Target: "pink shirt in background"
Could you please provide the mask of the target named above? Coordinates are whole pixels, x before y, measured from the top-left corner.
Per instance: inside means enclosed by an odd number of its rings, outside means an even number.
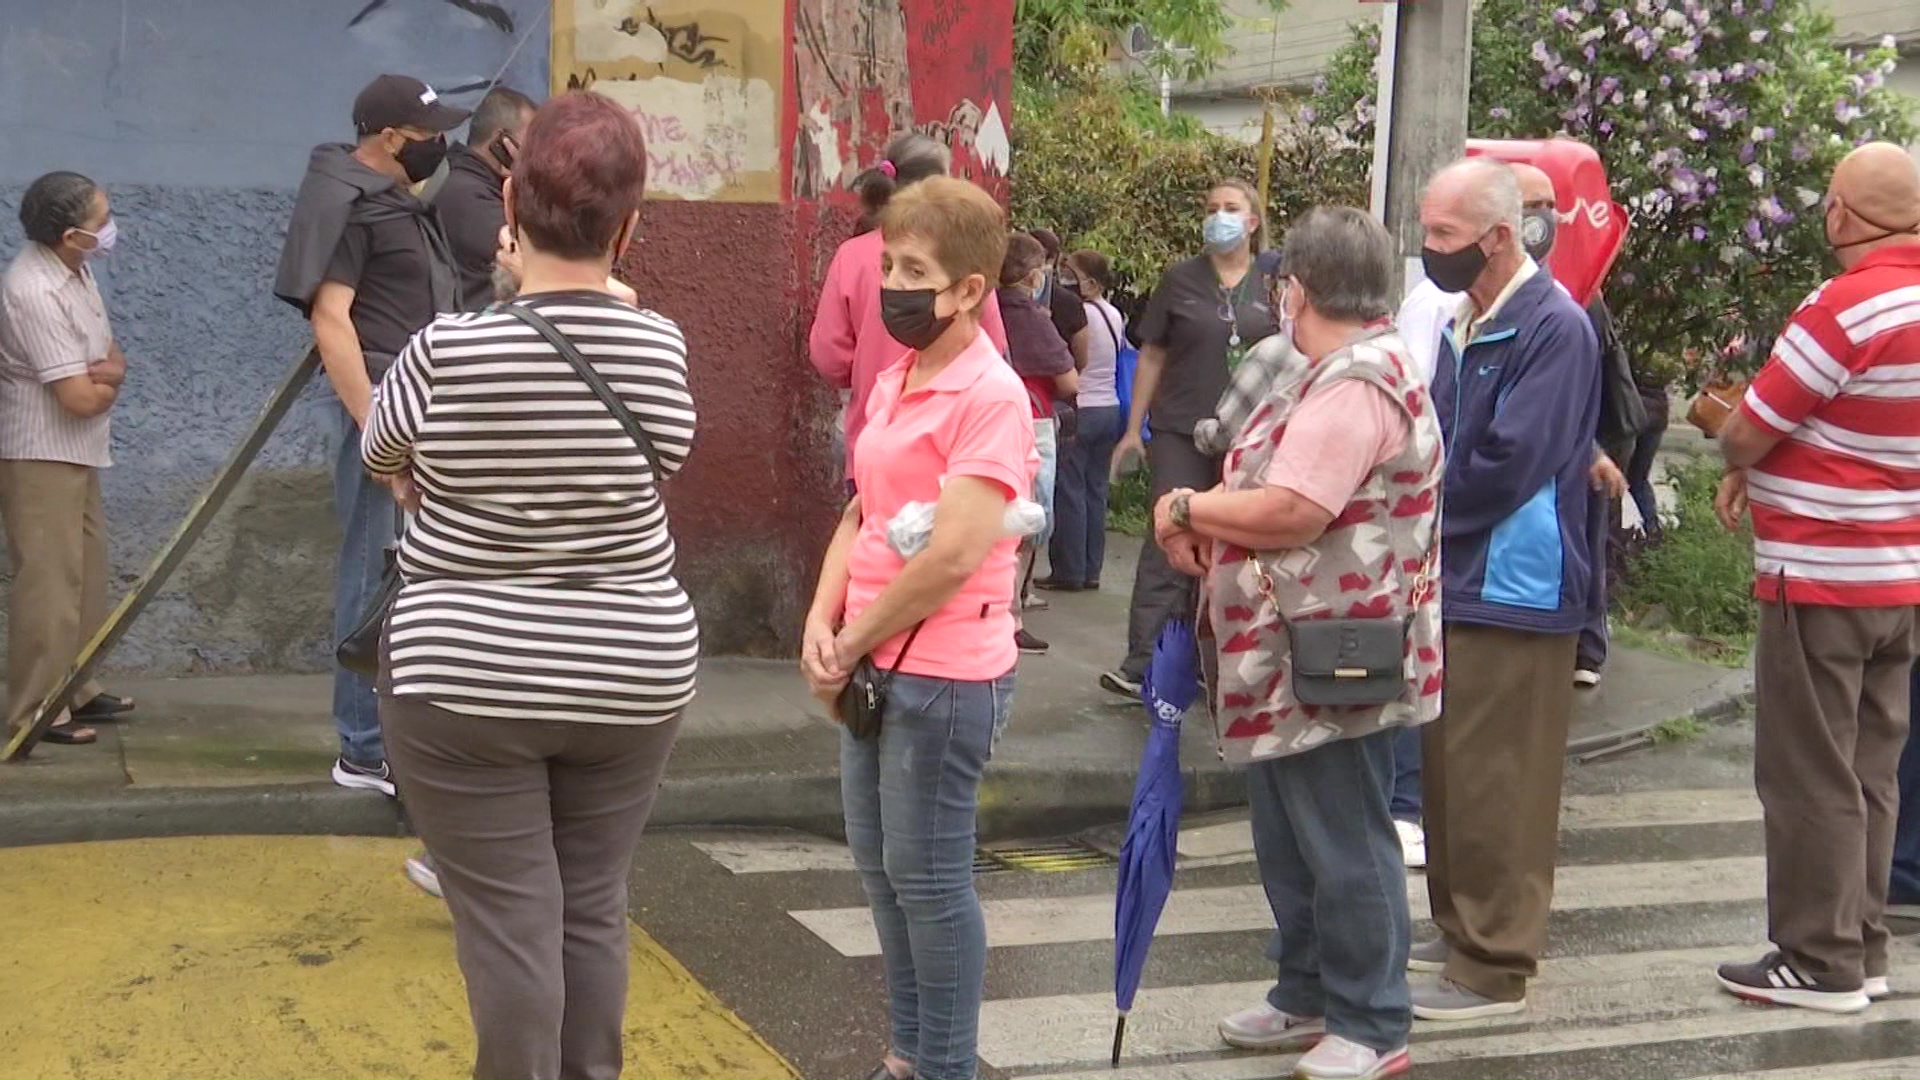
[[[849,476],[853,476],[853,449],[867,420],[867,400],[877,377],[909,351],[887,333],[880,312],[883,240],[878,228],[842,243],[828,269],[809,340],[811,364],[834,387],[852,390],[845,423]],[[998,306],[990,290],[982,317],[982,327],[994,348],[1004,357],[1008,349]]]
[[[900,573],[905,564],[886,541],[887,525],[906,503],[938,501],[943,481],[951,477],[979,477],[1000,486],[1009,501],[1030,491],[1039,467],[1027,397],[1019,379],[984,333],[923,388],[902,398],[902,389],[915,355],[910,353],[878,375],[869,397],[864,434],[853,454],[853,471],[864,517],[850,559],[846,619],[856,618]],[[1010,672],[1018,659],[1010,600],[1014,594],[1018,539],[1005,536],[960,591],[925,623],[899,670],[915,675],[966,681],[990,681]],[[874,651],[875,664],[891,668],[907,635],[903,634]]]
[[[1380,388],[1364,380],[1348,378],[1308,395],[1288,418],[1281,440],[1262,479],[1267,486],[1290,489],[1337,517],[1344,511],[1367,478],[1377,467],[1401,454],[1412,429],[1406,416]]]

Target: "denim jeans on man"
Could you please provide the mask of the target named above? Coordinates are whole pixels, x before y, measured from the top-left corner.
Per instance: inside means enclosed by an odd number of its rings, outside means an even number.
[[[1011,673],[993,682],[964,682],[901,674],[893,679],[878,739],[860,742],[843,732],[841,761],[844,816],[849,847],[867,893],[882,951],[890,997],[892,1053],[915,1065],[921,1078],[970,1078],[976,1075],[976,1046],[986,958],[986,932],[972,873],[979,782],[995,739],[1006,718],[1015,680]]]
[[[1422,823],[1422,736],[1418,727],[1404,727],[1396,732],[1393,749],[1394,779],[1389,811],[1395,820],[1418,824]]]
[[[1104,563],[1111,458],[1125,420],[1118,406],[1080,408],[1076,440],[1060,448],[1054,504],[1055,516],[1053,538],[1049,549],[1051,578],[1056,582],[1079,586],[1099,581]]]
[[[1913,722],[1898,766],[1899,802],[1888,904],[1920,905],[1920,663],[1913,670],[1910,712]]]
[[[1267,955],[1278,964],[1278,980],[1268,995],[1269,1005],[1297,1017],[1325,1017],[1328,1032],[1384,1053],[1406,1046],[1412,1018],[1406,967],[1410,945],[1410,922],[1403,854],[1389,809],[1394,782],[1397,730],[1383,730],[1359,738],[1336,741],[1299,754],[1254,763],[1248,770],[1248,787],[1256,858],[1277,926]]]
[[[334,508],[342,533],[335,587],[334,641],[340,641],[358,626],[379,590],[385,573],[387,548],[395,542],[399,515],[389,489],[369,476],[363,464],[360,446],[361,428],[336,399],[328,404],[334,419]],[[376,766],[385,760],[374,682],[336,666],[333,689],[333,712],[342,757],[359,764]]]

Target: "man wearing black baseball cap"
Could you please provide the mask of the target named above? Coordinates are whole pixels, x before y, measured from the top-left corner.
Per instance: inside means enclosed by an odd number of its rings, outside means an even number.
[[[441,313],[463,310],[457,272],[445,234],[432,208],[417,197],[414,190],[438,170],[448,151],[444,133],[466,121],[469,112],[443,104],[430,86],[407,76],[381,75],[360,92],[351,109],[358,142],[316,146],[299,191],[279,265],[274,293],[310,318],[320,358],[335,393],[335,507],[343,533],[335,590],[334,640],[343,639],[360,621],[380,589],[386,550],[397,534],[397,512],[388,489],[367,476],[360,463],[360,429],[370,409],[372,388],[412,336]],[[339,785],[394,794],[379,726],[373,683],[341,668],[334,677],[333,710],[341,748],[331,776]]]

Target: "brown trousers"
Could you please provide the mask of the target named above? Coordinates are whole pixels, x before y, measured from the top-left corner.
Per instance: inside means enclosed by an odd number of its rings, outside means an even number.
[[[401,797],[436,865],[453,921],[458,961],[465,979],[477,1040],[475,1078],[618,1078],[623,1064],[622,1041],[628,980],[628,875],[681,721],[642,726],[508,720],[458,715],[413,698],[382,695],[380,712],[387,749]]]
[[[1909,729],[1910,673],[1917,653],[1915,608],[1850,608],[1762,603],[1756,651],[1755,783],[1763,809],[1766,843],[1769,936],[1791,963],[1825,989],[1857,990],[1865,978],[1888,974],[1888,936],[1884,916],[1898,808],[1897,766]]]
[[[108,576],[107,540],[98,469],[52,461],[0,460],[0,523],[4,524],[13,574],[8,618],[7,667],[9,698],[5,714],[9,731],[30,724],[46,698],[57,689],[80,652],[107,616]],[[77,689],[68,705],[77,708],[102,691],[91,681]]]
[[[1564,761],[1574,701],[1572,678],[1578,634],[1547,635],[1465,624],[1448,624],[1445,631],[1446,678],[1442,716],[1423,731],[1423,791],[1432,915],[1451,950],[1445,977],[1483,996],[1504,1002],[1523,999],[1544,944],[1553,891]]]

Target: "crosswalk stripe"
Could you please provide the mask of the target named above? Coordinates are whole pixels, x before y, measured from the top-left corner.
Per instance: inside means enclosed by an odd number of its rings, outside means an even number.
[[[1654,905],[1756,900],[1764,897],[1764,858],[1734,857],[1702,860],[1563,867],[1557,871],[1554,910],[1602,909]],[[1113,924],[1113,897],[1105,893],[1079,896],[989,900],[983,902],[990,948],[1109,940]],[[1254,885],[1174,890],[1157,929],[1158,936],[1231,932],[1270,928],[1273,920],[1262,887]],[[870,911],[863,907],[792,911],[788,914],[844,956],[874,956],[880,951]],[[1429,918],[1427,884],[1417,875],[1408,879],[1409,902],[1415,919]]]
[[[1706,1014],[1679,1022],[1671,1019],[1601,1027],[1584,1027],[1460,1038],[1442,1038],[1413,1044],[1414,1069],[1440,1062],[1547,1055],[1617,1048],[1644,1047],[1789,1031],[1860,1028],[1881,1024],[1920,1020],[1920,1000],[1882,1001],[1863,1014],[1838,1015],[1795,1009],[1759,1009],[1744,1005],[1722,994]],[[1260,1054],[1185,1061],[1162,1066],[1048,1074],[1034,1080],[1269,1080],[1292,1056]]]
[[[1662,1014],[1675,1018],[1715,1011],[1731,999],[1713,983],[1711,973],[1718,962],[1743,958],[1739,949],[1718,947],[1569,957],[1542,962],[1540,978],[1530,988],[1527,1014],[1440,1025],[1416,1024],[1415,1040],[1485,1028],[1510,1028],[1518,1020],[1536,1029],[1571,1026],[1597,1026],[1620,1020],[1646,1021]],[[982,1006],[978,1052],[983,1060],[1001,1070],[1028,1070],[1101,1060],[1109,1052],[1115,1004],[1110,990],[1102,993],[990,1000]],[[1126,1050],[1137,1059],[1219,1051],[1223,1047],[1215,1030],[1219,1019],[1261,1002],[1272,983],[1266,980],[1143,989],[1130,1015]],[[1920,943],[1895,942],[1891,959],[1896,968],[1920,961]]]
[[[1560,825],[1567,830],[1735,823],[1760,820],[1760,806],[1751,789],[1691,789],[1602,795],[1568,795],[1564,801]],[[850,872],[855,868],[844,844],[785,835],[697,841],[692,845],[733,874],[812,872]],[[1177,848],[1185,866],[1194,867],[1248,863],[1252,861],[1251,825],[1244,819],[1196,826],[1181,830]]]
[[[1907,1080],[1920,1075],[1920,1056],[1891,1059],[1884,1059],[1823,1066],[1749,1073],[1724,1078],[1720,1080]]]

